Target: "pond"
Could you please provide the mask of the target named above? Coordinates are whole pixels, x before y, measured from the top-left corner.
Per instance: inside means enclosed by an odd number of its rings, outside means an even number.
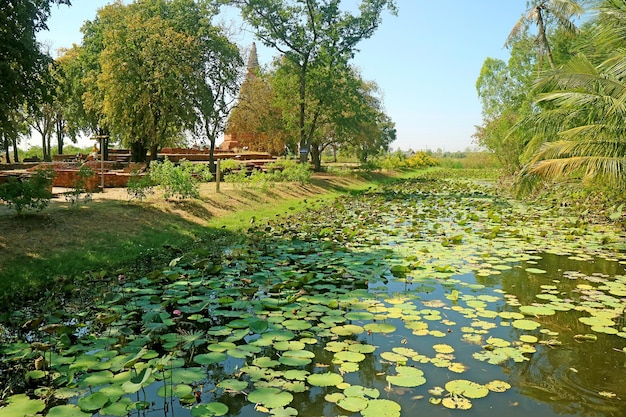
[[[471,416],[624,416],[626,393],[626,277],[623,232],[598,226],[568,214],[567,208],[530,207],[502,198],[488,185],[431,176],[401,182],[331,202],[309,201],[307,212],[255,224],[241,243],[227,249],[219,265],[199,249],[172,261],[168,267],[133,281],[120,274],[119,281],[84,313],[66,311],[49,314],[1,348],[4,364],[25,364],[38,360],[40,365],[28,371],[23,394],[10,395],[0,414],[9,417],[28,413],[52,416],[108,415],[117,416],[396,416],[448,416],[459,413]]]

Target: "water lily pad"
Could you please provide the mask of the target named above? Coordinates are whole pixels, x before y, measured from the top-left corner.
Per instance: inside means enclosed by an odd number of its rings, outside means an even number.
[[[50,409],[47,414],[47,417],[91,417],[93,413],[89,413],[81,411],[79,407],[70,403],[69,405],[64,405],[56,406]]]
[[[415,387],[420,386],[426,383],[426,379],[424,376],[424,372],[419,369],[411,367],[403,366],[397,366],[396,369],[397,375],[389,375],[385,378],[388,382],[394,385],[404,387]]]
[[[195,406],[191,409],[191,415],[194,417],[207,417],[222,416],[228,414],[228,406],[222,403],[218,402],[212,402],[210,403],[202,404]]]
[[[472,408],[472,404],[470,400],[466,398],[456,396],[458,397],[447,397],[442,399],[441,404],[445,407],[451,409],[467,410]]]
[[[99,392],[96,392],[88,396],[79,399],[77,404],[81,410],[90,412],[94,412],[102,408],[109,401],[109,397]]]
[[[392,324],[388,323],[371,323],[364,326],[364,329],[368,331],[368,332],[379,333],[390,333],[396,331],[396,326]]]
[[[23,417],[27,415],[33,415],[45,409],[46,406],[44,401],[31,399],[26,394],[17,394],[19,395],[14,395],[8,398],[8,406],[0,409],[1,416],[12,417]],[[80,413],[77,407],[74,408]]]
[[[542,326],[538,323],[532,320],[524,319],[518,319],[520,320],[515,320],[512,322],[512,326],[518,329],[525,330],[534,330]]]
[[[361,411],[367,408],[369,402],[366,398],[362,397],[346,397],[337,401],[337,405],[341,408],[352,413]]]
[[[259,388],[249,393],[248,400],[253,403],[258,403],[270,409],[284,407],[293,401],[293,395],[289,393],[276,388]]]
[[[210,352],[206,354],[201,354],[194,356],[193,361],[200,365],[209,365],[222,362],[227,359],[226,353],[214,351],[216,352]]]
[[[336,386],[342,382],[343,382],[343,378],[341,375],[329,372],[326,373],[312,374],[308,376],[307,381],[310,385],[314,386],[323,387]]]
[[[446,390],[452,394],[469,398],[475,399],[484,397],[488,395],[489,389],[483,385],[467,380],[453,380],[446,383],[445,386]]]
[[[384,399],[373,399],[368,402],[367,408],[361,411],[361,415],[364,417],[400,417],[401,410],[401,406],[397,403],[393,401]]]

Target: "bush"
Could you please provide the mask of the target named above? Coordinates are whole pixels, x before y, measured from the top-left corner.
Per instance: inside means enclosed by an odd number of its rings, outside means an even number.
[[[52,197],[51,189],[54,176],[54,172],[50,169],[38,169],[28,178],[23,179],[10,177],[6,183],[0,185],[0,200],[6,202],[10,209],[15,209],[17,213],[21,215],[24,210],[33,210],[39,212],[48,206]]]
[[[154,161],[150,164],[150,179],[152,183],[159,186],[163,189],[165,199],[176,197],[180,199],[193,198],[199,198],[199,182],[209,182],[213,177],[207,165],[195,165],[188,161],[184,161],[177,165],[166,159],[164,162]]]
[[[72,206],[74,206],[81,201],[85,203],[89,202],[92,198],[93,194],[92,192],[87,190],[87,184],[89,179],[94,176],[95,172],[88,166],[83,164],[81,165],[77,174],[77,178],[73,185],[73,189],[70,191],[64,194],[66,201],[70,202]]]
[[[286,159],[273,162],[266,165],[268,172],[269,180],[275,182],[295,182],[306,183],[310,182],[311,176],[311,171],[308,164],[304,164],[294,160],[288,160]]]
[[[154,184],[152,180],[150,175],[143,175],[139,173],[137,169],[134,169],[131,174],[131,176],[128,181],[126,190],[129,197],[129,201],[134,198],[140,200],[138,201],[143,201],[146,197],[154,192],[153,190]]]

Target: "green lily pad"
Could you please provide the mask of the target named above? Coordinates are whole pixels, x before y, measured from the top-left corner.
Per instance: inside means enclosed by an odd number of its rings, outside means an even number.
[[[336,386],[344,381],[341,375],[329,372],[326,373],[312,374],[308,376],[307,381],[310,385],[314,386],[323,387]]]
[[[397,375],[389,375],[385,378],[389,383],[397,386],[406,387],[415,387],[420,386],[426,383],[426,379],[424,376],[424,372],[419,369],[411,367],[403,366],[397,366],[396,369]]]
[[[14,395],[8,398],[8,406],[0,409],[1,416],[12,417],[23,417],[27,415],[33,415],[44,410],[46,406],[44,401],[31,399],[26,394],[17,394],[19,395]],[[76,408],[79,413],[80,411],[76,406]]]
[[[390,333],[396,331],[396,326],[392,324],[386,323],[371,323],[364,326],[364,329],[368,331],[368,332],[377,333]]]
[[[260,388],[251,392],[248,396],[248,401],[260,404],[270,409],[284,407],[293,401],[293,396],[291,393],[283,391],[277,388]]]
[[[207,417],[222,416],[228,414],[228,406],[222,403],[218,402],[210,402],[212,403],[202,404],[198,405],[191,408],[191,415],[194,417]]]
[[[109,400],[109,397],[99,392],[96,392],[88,396],[79,399],[77,404],[81,410],[90,412],[94,412],[100,409],[105,406]]]
[[[72,404],[68,405],[64,405],[56,406],[50,409],[47,414],[47,417],[91,417],[93,413],[89,413],[81,411],[79,407],[75,405]]]
[[[341,408],[345,410],[353,413],[361,411],[368,407],[369,400],[363,397],[346,397],[337,401],[337,405]]]
[[[364,417],[400,417],[401,410],[401,406],[397,403],[393,401],[384,399],[373,399],[368,402],[367,408],[361,411],[361,415]]]
[[[452,394],[469,398],[475,399],[482,398],[488,395],[489,389],[483,385],[467,380],[453,380],[446,383],[445,386],[446,390]]]

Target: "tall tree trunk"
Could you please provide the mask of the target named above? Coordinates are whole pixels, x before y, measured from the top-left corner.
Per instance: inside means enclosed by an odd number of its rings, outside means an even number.
[[[5,161],[8,165],[9,164],[11,163],[10,156],[9,145],[9,141],[5,134],[4,136],[3,134],[2,141],[3,142],[5,149],[5,157],[6,157]]]
[[[205,131],[206,136],[209,141],[209,166],[210,172],[214,175],[216,175],[215,158],[214,160],[215,141],[216,143],[215,137],[212,133],[211,127],[207,117],[205,117],[205,121],[204,125]]]
[[[321,152],[319,146],[319,144],[312,142],[310,147],[311,157],[314,166],[314,170],[317,172],[321,172]]]
[[[556,66],[553,60],[551,49],[547,37],[546,30],[542,12],[540,8],[537,14],[538,36],[539,43],[539,47],[544,50],[546,56],[548,60],[550,67],[554,70]]]
[[[141,141],[136,141],[131,143],[131,158],[132,162],[146,162],[147,149],[146,148]]]
[[[56,122],[57,147],[58,154],[61,155],[63,154],[64,140],[64,130],[65,124],[63,119],[59,118],[58,118]]]
[[[19,163],[18,143],[18,137],[19,136],[15,135],[11,138],[12,143],[14,158],[13,158],[15,163]]]
[[[305,128],[306,96],[306,83],[307,61],[305,60],[301,68],[301,71],[299,75],[300,80],[299,97],[300,102],[299,105],[299,119],[300,141],[299,145],[300,159],[300,163],[306,163],[308,160],[308,155],[309,149],[307,141],[307,136]]]

